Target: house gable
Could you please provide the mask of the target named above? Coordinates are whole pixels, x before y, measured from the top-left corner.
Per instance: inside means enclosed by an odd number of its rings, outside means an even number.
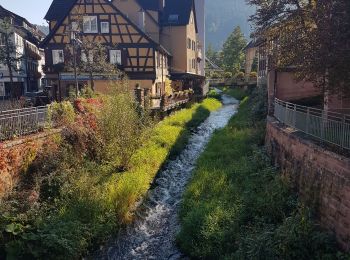
[[[122,49],[125,56],[123,67],[126,72],[154,72],[154,52],[159,46],[136,26],[133,22],[115,7],[111,2],[104,0],[77,0],[75,4],[68,10],[66,15],[62,16],[61,21],[58,22],[44,41],[42,45],[49,48],[56,48],[70,43],[69,35],[70,27],[73,21],[77,21],[83,16],[97,16],[97,21],[98,33],[83,33],[91,41],[97,41],[108,46],[116,46],[120,49]],[[101,22],[109,22],[109,33],[101,33]],[[50,56],[51,53],[46,54]]]

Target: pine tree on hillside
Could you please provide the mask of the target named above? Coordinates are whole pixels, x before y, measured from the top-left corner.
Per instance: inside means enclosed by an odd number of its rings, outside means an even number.
[[[220,51],[216,51],[213,47],[212,44],[209,44],[206,51],[206,57],[215,64],[219,66],[222,66],[222,60],[221,56]]]
[[[225,70],[232,72],[235,74],[239,72],[241,68],[241,64],[243,63],[244,59],[244,55],[243,48],[246,46],[247,42],[239,26],[234,29],[234,30],[230,35],[225,42],[223,46],[222,55],[223,67],[224,65]]]

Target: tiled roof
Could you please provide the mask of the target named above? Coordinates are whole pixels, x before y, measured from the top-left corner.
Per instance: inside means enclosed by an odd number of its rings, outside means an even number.
[[[140,5],[141,5],[143,9],[148,10],[157,11],[159,10],[159,6],[160,2],[159,0],[137,0]]]
[[[163,25],[167,26],[170,25],[177,26],[186,25],[189,23],[190,15],[191,11],[194,6],[194,1],[192,0],[166,0],[162,21]]]
[[[33,43],[34,44],[38,45],[39,41],[44,37],[45,37],[44,33],[40,31],[37,27],[24,18],[6,9],[0,5],[0,19],[5,17],[9,17],[13,18],[13,25],[15,29],[15,32],[20,35],[27,40]],[[24,23],[28,26],[29,27],[24,27]]]
[[[67,13],[75,3],[77,1],[75,0],[53,0],[53,1],[44,19],[51,21],[52,20],[58,21],[62,19]]]

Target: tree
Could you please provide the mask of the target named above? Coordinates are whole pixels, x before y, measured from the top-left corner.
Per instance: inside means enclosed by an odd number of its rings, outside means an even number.
[[[11,90],[12,90],[14,81],[13,79],[14,77],[14,72],[18,72],[22,70],[19,66],[20,63],[23,58],[22,54],[18,53],[16,46],[13,40],[14,36],[13,27],[11,23],[9,18],[4,18],[4,19],[0,21],[0,35],[3,46],[3,47],[0,48],[0,64],[5,65],[9,73],[10,83]]]
[[[113,74],[114,76],[118,74],[117,68],[115,64],[111,64],[108,60],[108,49],[98,41],[96,42],[91,41],[88,37],[80,36],[81,42],[79,46],[80,50],[81,61],[79,63],[78,68],[79,72],[84,73],[88,73],[90,80],[90,85],[93,91],[94,89],[94,74],[99,73],[97,74],[102,74],[106,77],[111,77]]]
[[[235,74],[240,71],[241,65],[243,63],[244,59],[244,55],[243,48],[246,46],[247,42],[239,26],[234,29],[234,30],[230,35],[225,42],[223,46],[222,55],[223,65],[226,70],[234,73]]]
[[[70,45],[67,46],[68,59],[65,65],[65,70],[70,71],[76,69],[78,74],[88,74],[89,78],[90,84],[91,89],[94,90],[94,75],[98,74],[102,76],[107,79],[113,78],[119,78],[123,76],[120,70],[118,70],[116,64],[109,63],[108,54],[108,47],[100,42],[98,37],[94,40],[93,38],[86,35],[82,32],[81,28],[83,28],[83,17],[78,17],[76,21],[73,21],[70,26],[72,30],[75,35],[75,38]],[[74,63],[74,59],[76,59],[76,66]]]
[[[257,11],[250,19],[253,23],[255,27],[255,36],[266,39],[269,48],[272,52],[269,61],[270,66],[277,68],[291,67],[295,69],[295,76],[298,81],[304,80],[313,82],[315,86],[320,87],[324,93],[337,94],[350,94],[350,89],[349,85],[350,79],[350,37],[350,1],[346,0],[277,0],[273,1],[259,0],[247,0],[248,3],[257,7]]]
[[[206,51],[206,57],[215,64],[220,67],[222,64],[221,52],[215,50],[211,44],[209,44]]]

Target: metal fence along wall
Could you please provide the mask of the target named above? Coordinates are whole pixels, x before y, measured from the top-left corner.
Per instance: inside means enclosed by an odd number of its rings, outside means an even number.
[[[0,111],[0,139],[1,141],[12,138],[11,137],[24,135],[36,132],[40,129],[44,127],[47,121],[48,110],[47,106],[40,106],[42,107],[37,107],[18,109],[12,110]]]
[[[345,149],[350,149],[350,116],[347,115],[314,108],[302,106],[276,99],[275,100],[275,104],[274,115],[276,119],[285,124],[323,141],[336,145]]]

